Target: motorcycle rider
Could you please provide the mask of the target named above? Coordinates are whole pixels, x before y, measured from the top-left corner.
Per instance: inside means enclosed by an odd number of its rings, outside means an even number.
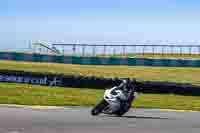
[[[130,91],[130,89],[133,89],[133,86],[129,78],[122,80],[122,82],[118,87],[118,88],[122,88],[122,90],[124,90],[126,92]]]
[[[132,103],[134,100],[135,96],[135,92],[139,90],[140,84],[137,83],[135,79],[134,82],[132,79],[131,81],[128,79],[124,79],[120,85],[112,87],[113,88],[107,89],[106,88],[104,95],[104,99],[103,99],[91,110],[91,114],[93,115],[97,115],[102,112],[102,113],[109,114],[113,114],[119,116],[121,116],[127,112],[131,107]]]
[[[123,113],[125,111],[129,109],[131,105],[131,101],[133,100],[134,96],[134,94],[130,92],[134,92],[134,91],[130,89],[134,89],[134,87],[130,80],[131,79],[126,79],[121,81],[123,82],[118,86],[117,86],[115,90],[112,91],[114,91],[113,94],[117,92],[117,90],[122,90],[123,92],[118,95],[117,98],[118,100],[114,103],[112,105],[113,112],[111,113],[119,114],[119,115]]]

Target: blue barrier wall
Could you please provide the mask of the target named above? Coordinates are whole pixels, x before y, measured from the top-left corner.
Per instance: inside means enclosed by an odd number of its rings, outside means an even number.
[[[111,58],[105,57],[82,57],[64,56],[50,55],[30,54],[25,53],[7,52],[0,52],[0,60],[7,60],[22,61],[41,62],[61,63],[68,64],[72,64],[91,65],[119,65],[138,66],[154,66],[173,67],[200,67],[200,60],[196,60],[176,59],[157,59],[137,58],[117,58],[109,57]]]

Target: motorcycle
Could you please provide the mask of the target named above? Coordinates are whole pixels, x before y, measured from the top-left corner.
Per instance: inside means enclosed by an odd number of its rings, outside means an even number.
[[[125,80],[123,80],[121,84],[118,86],[113,87],[105,90],[103,99],[91,110],[91,115],[96,116],[94,115],[98,115],[101,113],[114,115],[121,116],[128,112],[131,107],[131,105],[137,94],[136,89],[134,85],[134,84],[129,83]]]

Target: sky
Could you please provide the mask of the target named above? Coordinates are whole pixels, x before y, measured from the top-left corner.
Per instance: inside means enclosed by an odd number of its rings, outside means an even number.
[[[38,41],[46,43],[88,43],[95,44],[93,43],[104,44],[102,43],[111,44],[131,44],[136,40],[184,40],[188,41],[193,40],[200,40],[199,36],[200,34],[200,1],[196,0],[0,0],[0,50],[19,49],[27,49],[29,40],[36,42]]]

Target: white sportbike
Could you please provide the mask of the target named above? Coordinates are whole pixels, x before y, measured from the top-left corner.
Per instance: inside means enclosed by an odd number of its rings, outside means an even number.
[[[131,107],[131,105],[137,94],[136,91],[135,85],[127,82],[126,80],[122,80],[124,81],[118,86],[116,86],[112,88],[105,90],[104,97],[91,111],[92,116],[93,115],[97,115],[101,113],[114,115],[121,116],[127,112],[128,112]]]

